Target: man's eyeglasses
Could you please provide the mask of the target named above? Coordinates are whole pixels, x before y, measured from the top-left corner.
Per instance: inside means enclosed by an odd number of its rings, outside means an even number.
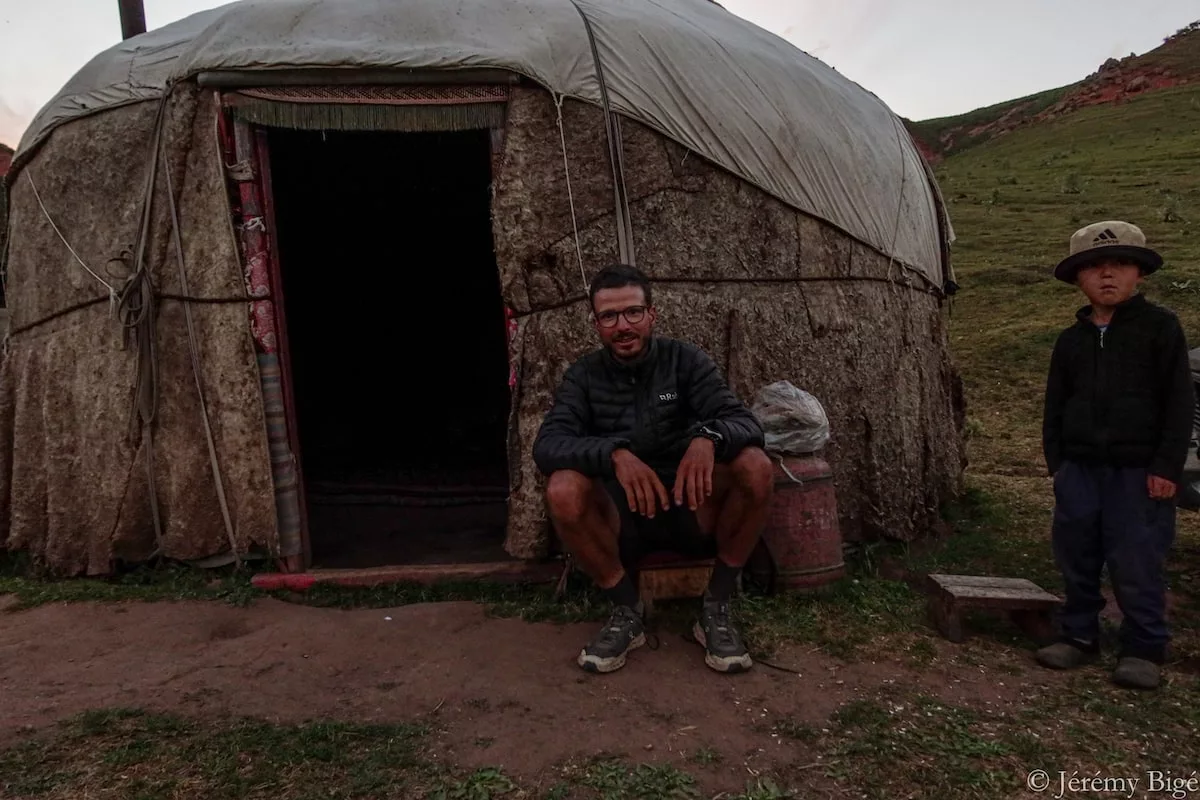
[[[601,327],[609,328],[613,327],[617,324],[619,317],[623,316],[629,324],[634,325],[639,323],[644,319],[647,309],[645,305],[637,305],[628,307],[620,311],[608,310],[595,314],[595,318]]]

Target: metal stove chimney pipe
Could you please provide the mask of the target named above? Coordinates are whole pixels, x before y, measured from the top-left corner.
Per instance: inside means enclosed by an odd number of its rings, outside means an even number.
[[[146,32],[146,24],[143,0],[118,0],[123,40]]]

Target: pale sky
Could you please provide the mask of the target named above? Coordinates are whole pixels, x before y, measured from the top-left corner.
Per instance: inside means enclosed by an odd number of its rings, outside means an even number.
[[[1193,0],[986,0],[721,0],[724,7],[781,36],[830,65],[882,98],[895,112],[915,120],[950,115],[1069,83],[1094,72],[1105,59],[1153,50],[1167,36],[1200,16],[1200,2]],[[117,42],[121,34],[116,0],[0,0],[0,141],[14,147],[32,115],[92,56]],[[220,3],[205,0],[144,0],[148,25],[151,29]]]

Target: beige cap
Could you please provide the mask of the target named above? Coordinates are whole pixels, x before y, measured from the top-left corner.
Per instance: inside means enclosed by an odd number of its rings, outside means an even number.
[[[1069,283],[1074,283],[1079,269],[1091,263],[1104,259],[1127,261],[1138,265],[1143,274],[1150,274],[1162,266],[1163,259],[1157,252],[1146,247],[1146,237],[1139,227],[1127,222],[1114,220],[1094,223],[1078,230],[1070,239],[1070,255],[1056,266],[1054,277]]]

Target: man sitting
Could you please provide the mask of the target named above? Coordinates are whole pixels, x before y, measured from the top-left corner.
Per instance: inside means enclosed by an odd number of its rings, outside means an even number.
[[[705,662],[717,672],[742,672],[753,666],[746,645],[730,619],[730,602],[739,573],[755,547],[764,524],[773,487],[773,466],[762,448],[765,436],[756,418],[726,385],[711,357],[692,344],[653,335],[656,314],[647,277],[631,266],[617,265],[602,270],[591,282],[590,295],[595,327],[604,347],[578,360],[566,372],[533,447],[536,466],[548,477],[547,504],[557,533],[582,570],[605,592],[615,606],[609,621],[576,659],[585,671],[604,673],[622,668],[628,652],[644,644],[643,605],[632,577],[626,572],[649,549],[664,546],[675,551],[693,550],[702,537],[715,538],[717,558],[693,634],[706,650]]]

